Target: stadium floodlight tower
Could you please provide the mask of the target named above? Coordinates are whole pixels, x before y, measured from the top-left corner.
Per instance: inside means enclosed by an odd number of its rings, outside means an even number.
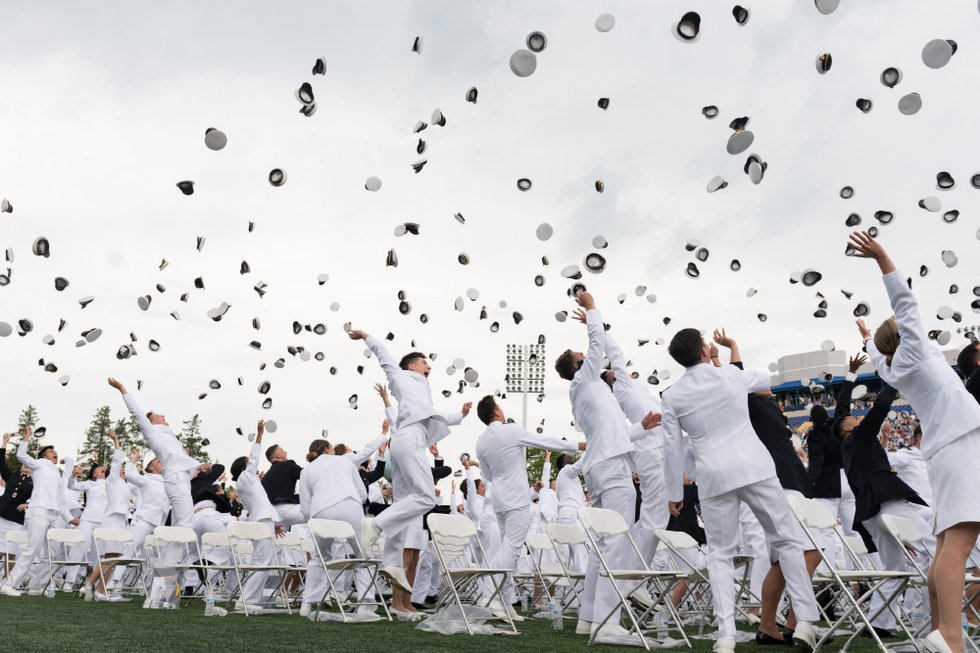
[[[514,344],[508,344],[506,351],[506,393],[522,394],[522,426],[527,429],[528,399],[529,394],[541,395],[544,391],[545,353],[545,344],[532,344],[528,345]]]

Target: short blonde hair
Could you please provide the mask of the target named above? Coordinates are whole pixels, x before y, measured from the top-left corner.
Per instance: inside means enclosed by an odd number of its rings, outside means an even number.
[[[888,365],[892,364],[892,358],[900,343],[898,326],[895,317],[891,317],[882,322],[876,331],[873,338],[874,344],[880,353],[884,355]]]

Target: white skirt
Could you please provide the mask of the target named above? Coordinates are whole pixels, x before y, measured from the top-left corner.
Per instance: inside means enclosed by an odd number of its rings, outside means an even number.
[[[975,489],[980,466],[980,429],[976,429],[958,438],[935,453],[927,462],[928,479],[933,490],[933,507],[935,515],[933,533],[938,535],[947,529],[958,524],[968,522],[980,522],[980,494]]]
[[[24,525],[1,518],[0,519],[0,552],[7,553],[7,534],[11,532],[20,531],[27,531]],[[12,545],[13,549],[15,549],[9,552],[17,556],[18,552],[16,545]]]

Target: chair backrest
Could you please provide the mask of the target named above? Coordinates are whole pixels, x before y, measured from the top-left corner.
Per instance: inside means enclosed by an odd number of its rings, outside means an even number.
[[[267,524],[259,522],[239,521],[231,521],[227,526],[228,533],[233,540],[246,540],[254,542],[272,539],[274,536]]]
[[[528,533],[525,539],[525,544],[532,552],[537,551],[550,551],[554,549],[554,545],[549,537],[546,533],[535,532],[533,533]]]
[[[629,533],[629,527],[624,518],[617,512],[612,510],[583,506],[579,508],[578,517],[581,522],[586,529],[597,535],[619,535]]]
[[[890,533],[904,544],[913,544],[919,542],[924,536],[915,522],[907,518],[895,515],[883,514],[881,516],[883,523]]]
[[[206,548],[227,547],[231,546],[230,538],[227,532],[207,532],[202,534],[201,541],[202,545]]]
[[[143,547],[149,549],[154,549],[158,546],[156,537],[152,534],[145,536]]]
[[[339,539],[348,540],[355,537],[355,533],[353,527],[345,521],[313,518],[308,521],[307,525],[312,535],[323,539]]]
[[[697,541],[687,533],[682,531],[669,531],[665,529],[656,529],[656,534],[666,549],[672,547],[677,550],[685,550],[700,549],[699,545]]]
[[[471,520],[461,515],[446,515],[433,513],[428,516],[428,522],[430,533],[434,538],[437,535],[442,538],[459,539],[468,539],[477,535],[476,527]]]
[[[27,531],[11,531],[6,534],[6,543],[9,545],[17,545],[22,547],[27,545],[28,542]]]
[[[858,535],[853,536],[845,536],[843,539],[848,548],[857,556],[863,556],[868,554],[869,552],[865,543],[862,537]]]
[[[281,547],[292,548],[296,548],[300,547],[300,537],[294,533],[286,531],[283,536],[277,538],[277,544]]]
[[[72,529],[50,528],[47,532],[47,541],[50,543],[55,543],[72,545],[85,543],[85,536],[83,532],[78,530]]]
[[[556,523],[550,523],[546,525],[546,533],[556,545],[568,546],[585,545],[587,540],[585,534],[582,529],[573,525]]]
[[[154,535],[158,545],[174,543],[185,544],[197,543],[197,536],[193,528],[172,526],[157,526],[154,530]]]
[[[478,537],[475,526],[470,519],[459,514],[451,515],[432,513],[427,516],[427,521],[432,541],[437,553],[446,564],[469,566],[475,564],[477,560],[487,558]]]
[[[790,509],[799,521],[806,527],[813,529],[828,529],[837,527],[837,520],[824,505],[813,499],[808,499],[798,496],[790,494],[787,498]]]
[[[130,543],[134,539],[131,530],[120,528],[106,528],[100,527],[93,530],[93,538],[101,542],[124,543]]]

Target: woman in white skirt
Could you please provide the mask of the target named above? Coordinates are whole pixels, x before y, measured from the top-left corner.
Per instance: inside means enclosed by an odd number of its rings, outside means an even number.
[[[980,531],[980,495],[973,490],[980,465],[980,405],[967,391],[938,348],[928,343],[915,297],[882,246],[866,232],[855,232],[849,241],[856,257],[873,259],[878,263],[895,317],[885,320],[873,336],[860,319],[858,325],[869,356],[883,379],[909,401],[920,421],[923,434],[922,449],[934,498],[936,551],[928,576],[933,630],[925,639],[925,649],[933,653],[962,653],[961,613],[966,564]]]
[[[298,489],[302,514],[307,519],[326,519],[346,522],[353,528],[355,536],[359,535],[360,522],[364,515],[363,504],[367,494],[356,467],[347,457],[334,455],[334,449],[327,440],[317,439],[310,444],[307,460],[311,463],[301,472]],[[327,583],[318,550],[328,551],[331,557],[343,557],[346,553],[337,543],[320,540],[309,564],[300,615],[308,617],[314,603],[320,602],[327,590]],[[365,600],[370,589],[370,574],[365,569],[355,572],[358,600]],[[363,606],[357,609],[359,613],[374,613],[372,606]],[[370,557],[370,554],[354,551],[356,557]]]

